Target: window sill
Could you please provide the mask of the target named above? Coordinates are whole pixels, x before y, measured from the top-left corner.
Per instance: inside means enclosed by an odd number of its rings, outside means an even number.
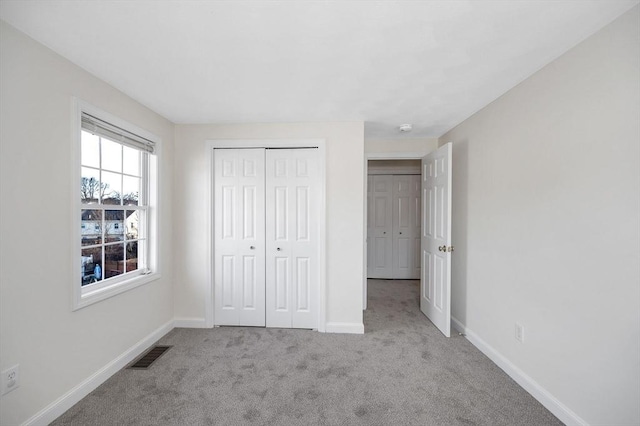
[[[83,288],[77,288],[74,296],[73,311],[75,311],[98,302],[133,289],[145,284],[158,280],[162,276],[158,273],[152,273],[145,275],[139,275],[126,280],[114,283],[111,285],[91,291],[83,292]]]

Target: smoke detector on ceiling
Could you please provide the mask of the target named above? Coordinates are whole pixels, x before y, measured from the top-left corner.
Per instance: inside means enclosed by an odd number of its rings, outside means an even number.
[[[402,132],[410,132],[412,129],[412,124],[401,124],[399,127],[399,131]]]

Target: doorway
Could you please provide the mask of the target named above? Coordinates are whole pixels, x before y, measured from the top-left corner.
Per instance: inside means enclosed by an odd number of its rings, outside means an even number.
[[[368,162],[367,207],[367,277],[381,279],[420,279],[421,178],[420,174],[421,165],[419,160],[371,160]]]
[[[385,171],[392,174],[395,172],[400,174],[400,170],[408,170],[421,175],[420,163],[422,158],[430,152],[424,151],[419,151],[417,152],[400,152],[378,153],[365,153],[365,165],[364,169],[365,179],[365,218],[364,216],[366,231],[364,237],[365,262],[362,286],[363,292],[363,309],[367,310],[367,294],[369,262],[368,260],[369,254],[369,238],[368,234],[369,224],[369,210],[368,206],[369,182],[369,177],[370,171],[376,173],[376,167],[381,168]],[[418,164],[418,170],[414,169]],[[406,167],[410,164],[412,166]]]
[[[369,178],[369,160],[382,159],[404,160],[421,158],[420,176],[421,186],[421,209],[418,209],[420,220],[420,310],[446,337],[450,337],[451,281],[451,255],[454,249],[451,243],[451,195],[452,143],[450,142],[425,155],[415,154],[397,154],[389,158],[384,155],[366,155],[365,170]],[[363,305],[366,310],[367,300],[367,272],[363,276]],[[365,224],[371,218],[365,202]],[[365,237],[365,251],[367,251],[372,241]],[[369,270],[367,260],[365,255],[365,271]],[[369,192],[367,178],[365,188]]]

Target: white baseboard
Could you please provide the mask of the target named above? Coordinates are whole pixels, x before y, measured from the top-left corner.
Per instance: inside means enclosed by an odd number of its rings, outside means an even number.
[[[176,318],[174,321],[174,328],[208,328],[206,322],[205,318]]]
[[[125,366],[132,361],[144,351],[174,328],[174,320],[168,322],[141,340],[122,354],[62,396],[26,421],[23,425],[28,426],[45,426],[52,422],[70,408]]]
[[[364,334],[364,323],[355,323],[333,322],[326,323],[325,332],[330,333],[339,333],[360,334]]]
[[[475,333],[455,318],[451,317],[452,324],[454,328],[465,335],[466,339],[482,352],[523,388],[528,392],[552,413],[568,426],[588,426],[588,423],[571,410],[538,383],[482,339]]]

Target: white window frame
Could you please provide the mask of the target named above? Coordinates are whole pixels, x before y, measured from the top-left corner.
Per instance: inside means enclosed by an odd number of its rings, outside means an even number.
[[[72,109],[72,165],[73,169],[71,190],[72,206],[71,220],[72,224],[72,310],[74,311],[156,280],[161,277],[158,259],[159,248],[158,227],[158,193],[159,171],[158,166],[161,153],[161,138],[149,132],[83,101],[74,98]],[[86,113],[151,141],[155,143],[155,153],[149,155],[148,167],[146,171],[148,184],[147,189],[147,197],[148,201],[147,212],[146,256],[147,260],[146,270],[141,269],[102,281],[98,286],[82,287],[81,241],[82,223],[80,214],[83,207],[80,196],[81,168],[81,121],[82,113]]]

